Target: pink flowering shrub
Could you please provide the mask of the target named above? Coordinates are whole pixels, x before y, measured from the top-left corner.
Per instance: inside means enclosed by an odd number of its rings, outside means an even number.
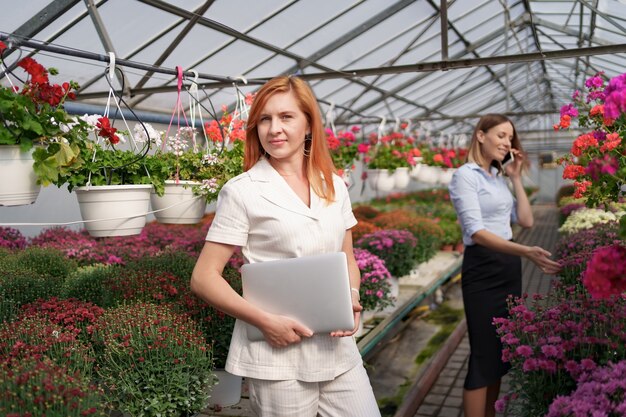
[[[5,322],[0,329],[0,355],[1,361],[13,359],[20,360],[25,360],[32,357],[37,358],[45,356],[49,358],[58,365],[67,369],[69,373],[79,372],[85,376],[90,376],[94,360],[93,353],[88,345],[76,336],[81,331],[77,329],[68,329],[61,325],[54,323],[43,315],[32,315],[13,322]]]
[[[210,384],[212,363],[211,352],[196,324],[188,315],[177,313],[168,306],[145,303],[137,303],[106,310],[97,322],[93,336],[95,346],[104,353],[98,356],[97,374],[105,387],[106,401],[111,404],[119,404],[120,411],[134,416],[145,415],[155,416],[194,415],[207,406],[207,389]]]
[[[197,257],[204,244],[209,224],[202,225],[202,227],[182,225],[166,225],[154,222],[145,226],[140,235],[105,238],[92,238],[86,231],[76,232],[63,227],[47,229],[31,240],[31,246],[52,247],[62,251],[67,258],[76,260],[80,265],[107,264],[119,264],[123,265],[131,261],[153,256],[168,250],[181,251]]]
[[[23,249],[27,246],[27,242],[23,235],[17,230],[12,228],[6,227],[0,227],[0,248],[4,248],[12,250],[15,249]]]
[[[582,274],[587,267],[588,261],[592,258],[595,248],[602,246],[615,244],[621,242],[618,233],[618,226],[617,222],[607,222],[609,223],[599,224],[592,228],[579,231],[560,238],[556,246],[555,255],[562,267],[560,274],[560,282],[566,286],[573,286],[582,292],[586,291],[582,282]]]
[[[104,313],[103,309],[91,303],[73,299],[60,299],[53,297],[46,300],[40,299],[33,303],[27,304],[22,306],[20,316],[21,319],[29,317],[44,317],[52,323],[62,326],[65,330],[78,336],[86,342],[88,342],[95,323],[98,317]]]
[[[493,319],[503,344],[503,360],[510,362],[512,366],[510,373],[512,396],[516,399],[511,403],[520,416],[536,416],[545,415],[552,400],[558,395],[567,395],[575,388],[576,380],[582,372],[593,370],[598,365],[603,365],[616,358],[622,358],[626,353],[626,299],[597,300],[571,290],[567,297],[546,298],[538,295],[529,307],[522,298],[511,302],[509,307],[510,317]]]
[[[391,276],[382,259],[366,250],[357,248],[353,251],[361,274],[360,297],[360,303],[365,311],[379,311],[390,305],[394,302],[390,292],[391,288],[390,280]]]
[[[50,417],[104,417],[109,415],[104,406],[102,390],[82,375],[72,373],[45,356],[30,356],[23,359],[11,358],[0,362],[0,415],[7,417],[45,416]]]
[[[412,270],[415,264],[416,250],[417,241],[414,235],[410,232],[405,230],[385,229],[363,236],[355,242],[355,247],[364,249],[384,260],[385,265],[392,276],[399,277],[406,275]]]
[[[626,291],[626,246],[619,244],[612,244],[614,245],[600,247],[595,249],[589,262],[583,274],[582,281],[585,287],[593,298],[598,298],[605,299],[614,295],[618,296]]]
[[[564,396],[557,396],[550,406],[546,417],[585,417],[608,416],[626,416],[626,359],[582,373],[577,380],[577,387],[571,394]]]

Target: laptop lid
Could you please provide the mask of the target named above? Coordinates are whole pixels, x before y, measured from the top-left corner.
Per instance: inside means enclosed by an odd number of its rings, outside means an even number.
[[[268,312],[283,315],[297,320],[308,327],[315,333],[328,333],[338,330],[353,330],[354,324],[347,260],[344,251],[311,256],[247,264],[241,266],[243,297],[250,302]],[[256,327],[246,323],[248,338],[253,341],[264,340],[263,333]]]

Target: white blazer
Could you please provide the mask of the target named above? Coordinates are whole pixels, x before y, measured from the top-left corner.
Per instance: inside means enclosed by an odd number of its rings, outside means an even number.
[[[336,193],[334,202],[328,204],[310,190],[310,208],[302,201],[266,159],[262,158],[251,169],[227,182],[218,195],[216,214],[206,238],[209,241],[241,246],[245,263],[259,262],[341,251],[345,232],[357,223],[353,214],[347,188],[342,179],[335,175],[333,180]],[[331,380],[362,361],[353,337],[332,338],[327,335],[316,335],[297,344],[284,348],[274,348],[264,341],[250,342],[247,338],[244,324],[237,320],[230,346],[226,370],[236,375],[269,380],[295,379],[310,382]]]

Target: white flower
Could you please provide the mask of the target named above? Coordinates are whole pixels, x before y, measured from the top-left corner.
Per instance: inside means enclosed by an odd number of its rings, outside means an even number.
[[[136,142],[141,143],[145,143],[147,140],[160,146],[161,142],[161,138],[163,134],[163,132],[157,130],[151,125],[147,123],[142,124],[138,123],[134,127],[134,137]]]
[[[566,220],[563,225],[559,228],[559,232],[567,234],[571,234],[583,230],[592,228],[596,225],[610,222],[620,218],[611,212],[600,209],[582,208],[571,213]]]
[[[98,119],[102,117],[101,115],[93,114],[92,115],[84,114],[84,115],[80,117],[80,119],[87,123],[91,128],[91,130],[95,130],[97,128],[98,120]]]
[[[217,164],[219,161],[219,159],[217,155],[212,153],[208,153],[204,155],[203,156],[202,160],[204,164],[206,164],[210,166]]]
[[[214,193],[217,191],[218,183],[217,179],[216,178],[212,178],[210,179],[206,179],[202,181],[202,183],[201,188],[206,191],[210,193]]]
[[[182,137],[181,139],[180,133],[176,132],[178,133],[174,136],[170,136],[167,141],[168,145],[167,147],[173,154],[177,156],[181,156],[188,147],[187,143]]]

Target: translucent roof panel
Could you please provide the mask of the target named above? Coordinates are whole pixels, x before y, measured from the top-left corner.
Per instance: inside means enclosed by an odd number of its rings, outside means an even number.
[[[601,71],[610,79],[626,69],[626,4],[616,0],[551,1],[547,0],[449,0],[445,9],[440,11],[440,2],[427,0],[337,0],[321,3],[316,0],[125,0],[92,0],[95,7],[89,10],[82,0],[30,0],[17,7],[5,8],[0,16],[0,38],[11,47],[3,61],[14,74],[22,77],[23,71],[15,68],[16,61],[31,54],[46,67],[56,67],[60,74],[54,81],[74,80],[83,86],[76,102],[104,106],[110,88],[105,78],[109,51],[114,51],[123,74],[124,90],[132,107],[169,118],[177,99],[175,66],[199,72],[198,79],[214,106],[234,107],[236,82],[245,93],[252,92],[267,79],[282,74],[297,74],[310,81],[325,114],[332,102],[337,123],[362,123],[375,129],[381,119],[405,118],[428,125],[432,132],[469,133],[478,116],[487,112],[507,112],[511,117],[548,134],[561,106],[569,101],[573,90],[582,88],[585,79]],[[115,89],[121,90],[120,80],[114,80]],[[5,86],[8,82],[4,76],[0,81]]]

